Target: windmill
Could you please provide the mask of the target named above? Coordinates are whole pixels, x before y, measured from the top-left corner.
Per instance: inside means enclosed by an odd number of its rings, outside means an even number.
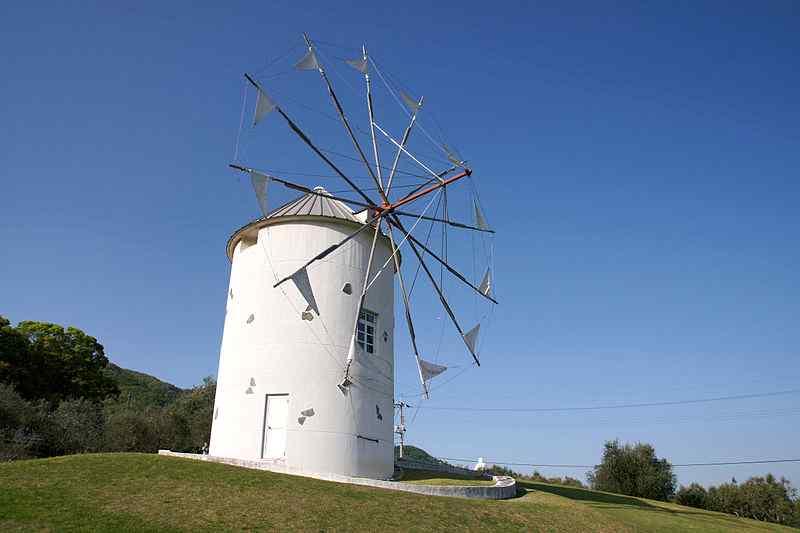
[[[334,62],[304,33],[302,57],[293,64],[291,75],[303,77],[302,92],[309,93],[313,73],[320,78],[316,85],[335,113],[326,117],[335,121],[351,149],[350,156],[323,147],[316,136],[297,119],[291,101],[273,93],[272,76],[247,73],[243,76],[256,96],[252,125],[254,130],[270,123],[272,140],[279,130],[298,141],[307,155],[345,190],[335,192],[303,182],[321,174],[296,172],[299,178],[239,160],[239,143],[232,168],[249,175],[263,217],[239,230],[229,241],[228,254],[233,263],[228,313],[220,359],[220,381],[211,448],[225,449],[238,450],[232,438],[224,437],[216,422],[223,404],[242,405],[237,392],[227,393],[225,378],[246,368],[261,368],[267,376],[276,372],[262,368],[269,349],[256,353],[257,341],[241,332],[259,318],[252,312],[245,321],[230,318],[232,305],[242,317],[261,300],[280,293],[288,300],[317,342],[324,346],[340,374],[336,379],[318,376],[328,395],[334,387],[340,398],[349,398],[355,423],[348,426],[353,436],[379,445],[383,439],[364,435],[363,413],[370,412],[370,432],[385,435],[384,429],[371,427],[384,421],[379,398],[389,396],[394,405],[394,364],[388,347],[385,361],[373,355],[383,343],[393,346],[393,309],[394,275],[402,305],[403,319],[421,388],[420,397],[429,398],[432,380],[454,366],[466,369],[479,365],[479,333],[494,304],[491,239],[494,233],[486,221],[469,166],[450,145],[436,139],[423,124],[424,97],[415,98],[392,81],[363,46],[358,56],[339,58],[349,79],[335,72],[362,99],[366,111],[360,116],[346,113],[342,96],[336,91],[331,74]],[[237,254],[258,242],[257,252],[267,258],[272,278],[254,288],[237,278]],[[285,444],[287,436],[270,437],[269,430],[292,419],[280,398],[271,412],[268,391],[260,458],[266,458],[267,440]],[[397,135],[375,107],[375,73],[383,86],[382,96],[392,97],[402,113],[402,135]],[[348,465],[318,465],[316,469],[380,476],[386,474],[384,466],[371,470],[355,459]],[[449,345],[447,351],[453,361],[466,356],[469,366],[431,357],[442,352],[445,322],[449,323],[461,348]],[[304,195],[270,211],[268,200],[276,186]],[[438,320],[421,320],[417,301],[434,301],[439,307]],[[307,406],[299,412],[297,433],[307,431],[319,408]],[[453,241],[472,245],[471,274],[456,265],[454,259],[468,256]],[[437,152],[434,158],[414,147],[416,136],[432,144]],[[442,327],[438,342],[421,342],[419,332]],[[373,307],[387,304],[382,336]],[[241,304],[233,299],[237,283],[249,297],[249,303]],[[459,306],[470,307],[478,321],[465,323]],[[430,293],[413,292],[419,279],[427,280]],[[292,226],[296,240],[281,234],[291,222]],[[281,365],[302,366],[308,374],[308,363],[293,363],[289,358]],[[247,391],[254,395],[258,380],[252,376]],[[273,339],[275,327],[267,325],[262,335]],[[326,404],[339,402],[330,395],[315,401]],[[233,351],[254,353],[246,358],[227,354]],[[456,201],[467,219],[456,219]],[[341,293],[354,296],[343,304]],[[303,242],[303,257],[295,250]],[[354,269],[359,276],[348,281]],[[320,339],[329,334],[330,343]]]

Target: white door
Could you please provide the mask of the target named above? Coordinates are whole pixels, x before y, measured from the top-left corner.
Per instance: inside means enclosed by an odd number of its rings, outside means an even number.
[[[289,395],[268,395],[266,399],[265,415],[264,438],[262,452],[262,458],[272,459],[285,457],[286,449],[286,438]]]

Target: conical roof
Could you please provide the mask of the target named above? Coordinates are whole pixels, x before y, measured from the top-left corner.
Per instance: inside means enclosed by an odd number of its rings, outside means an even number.
[[[314,188],[314,193],[308,193],[279,207],[267,215],[265,218],[270,219],[285,216],[297,216],[310,215],[323,216],[342,219],[357,222],[362,222],[355,216],[353,211],[347,205],[340,201],[330,197],[330,193],[323,187],[319,186]]]
[[[352,209],[344,203],[331,197],[329,191],[319,186],[314,188],[312,192],[307,193],[273,210],[264,217],[252,221],[235,231],[229,239],[226,247],[228,258],[232,258],[236,243],[241,239],[246,237],[253,238],[260,228],[279,222],[275,219],[309,216],[315,216],[338,219],[361,225],[365,222],[365,212],[363,211],[357,216]]]

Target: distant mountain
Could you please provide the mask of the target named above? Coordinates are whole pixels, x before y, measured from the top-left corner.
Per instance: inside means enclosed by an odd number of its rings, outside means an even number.
[[[446,463],[446,462],[436,458],[424,450],[418,447],[410,445],[404,445],[404,458],[410,460],[431,463]],[[395,446],[395,457],[399,459],[399,446]]]
[[[105,370],[106,375],[114,379],[121,391],[116,403],[123,404],[145,408],[151,406],[163,407],[174,402],[183,391],[183,389],[147,374],[123,368],[111,362]]]

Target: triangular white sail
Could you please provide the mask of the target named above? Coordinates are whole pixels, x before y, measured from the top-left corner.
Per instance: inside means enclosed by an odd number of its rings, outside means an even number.
[[[358,58],[360,59],[346,60],[346,63],[363,74],[368,74],[368,60],[365,58]]]
[[[409,109],[411,112],[415,113],[419,111],[420,107],[419,103],[402,90],[399,91],[400,96],[404,103]]]
[[[299,70],[315,70],[319,68],[319,63],[313,49],[309,49],[305,55],[301,60],[296,63],[295,68]]]
[[[490,296],[492,289],[491,272],[490,268],[487,268],[486,272],[478,288],[481,293],[485,296]]]
[[[425,360],[420,358],[418,361],[420,369],[420,373],[423,380],[426,383],[432,378],[437,376],[447,370],[446,366],[436,364]]]
[[[463,167],[465,162],[460,156],[457,151],[453,149],[448,146],[443,144],[443,147],[446,153],[448,160],[452,163],[457,166]]]
[[[480,328],[480,322],[463,336],[465,342],[469,348],[474,355],[476,351],[476,346]]]
[[[319,316],[319,310],[315,299],[306,268],[302,268],[291,276],[291,279],[307,303],[311,310],[313,310]]]
[[[254,121],[254,126],[258,124],[262,119],[265,116],[271,112],[275,108],[275,104],[271,98],[262,90],[258,87],[257,92],[257,98]]]
[[[488,230],[489,227],[477,202],[477,200],[473,199],[474,208],[475,224],[477,227],[483,230]]]
[[[267,187],[269,180],[267,176],[256,171],[251,171],[250,173],[251,181],[260,209],[264,217],[268,216],[267,195]]]

